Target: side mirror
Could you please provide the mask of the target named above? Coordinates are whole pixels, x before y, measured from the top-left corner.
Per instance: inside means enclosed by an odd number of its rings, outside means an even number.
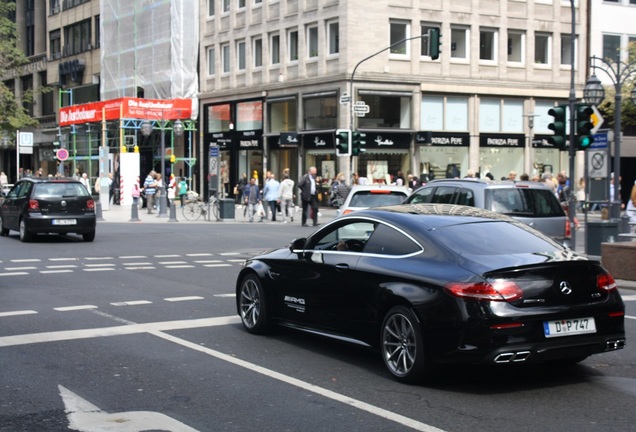
[[[301,238],[293,240],[289,247],[290,251],[294,253],[304,250],[306,242],[306,238]]]

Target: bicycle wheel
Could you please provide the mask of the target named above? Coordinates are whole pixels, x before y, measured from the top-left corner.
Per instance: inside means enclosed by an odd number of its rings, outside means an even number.
[[[201,217],[202,211],[201,205],[197,202],[188,202],[183,208],[183,215],[186,220],[192,221],[197,220]]]
[[[220,221],[220,216],[219,218],[220,210],[220,203],[218,199],[213,199],[211,203],[211,210],[214,217],[216,221]]]

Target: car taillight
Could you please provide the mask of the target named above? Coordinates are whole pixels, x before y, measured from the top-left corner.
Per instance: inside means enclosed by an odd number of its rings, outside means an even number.
[[[614,279],[610,274],[606,273],[602,274],[597,275],[597,288],[601,290],[607,291],[611,291],[617,289],[617,286]]]
[[[31,211],[38,211],[39,209],[39,201],[34,199],[30,199],[29,202],[28,209]]]
[[[565,237],[571,237],[571,225],[569,219],[570,218],[566,218],[565,229]]]
[[[391,191],[387,189],[374,189],[369,191],[370,194],[391,194]]]
[[[95,203],[93,199],[89,199],[86,204],[86,205],[89,210],[94,210],[95,206]]]
[[[523,292],[519,286],[515,283],[510,281],[493,281],[492,283],[484,282],[453,282],[449,283],[444,286],[445,290],[450,294],[456,297],[463,298],[469,298],[478,300],[501,301],[512,301],[517,300],[523,297]]]

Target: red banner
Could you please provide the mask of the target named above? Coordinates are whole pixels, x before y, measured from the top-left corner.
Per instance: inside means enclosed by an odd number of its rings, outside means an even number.
[[[102,121],[104,115],[106,121],[117,120],[121,118],[135,119],[164,120],[189,119],[192,113],[192,101],[188,99],[171,99],[167,100],[132,98],[125,98],[117,99],[70,106],[61,108],[59,116],[59,126],[66,126],[74,124],[93,123]]]

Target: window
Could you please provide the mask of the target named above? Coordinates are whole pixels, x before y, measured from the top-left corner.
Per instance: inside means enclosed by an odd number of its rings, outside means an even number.
[[[365,102],[370,108],[370,112],[364,117],[358,118],[358,125],[362,128],[384,128],[407,129],[411,127],[411,97],[404,95],[380,95],[361,91],[359,99]]]
[[[94,19],[95,27],[95,47],[98,48],[100,47],[101,34],[100,21],[100,15],[96,15]]]
[[[91,20],[89,19],[64,27],[64,42],[63,55],[66,56],[74,55],[92,49],[91,40]]]
[[[535,59],[534,63],[539,64],[550,65],[550,35],[544,34],[535,34]]]
[[[610,59],[611,61],[615,61],[620,52],[620,48],[621,38],[619,35],[610,35],[604,34],[603,37],[603,55],[602,53],[604,59]]]
[[[237,66],[238,70],[245,70],[246,66],[246,45],[245,41],[238,41],[236,47],[237,62]]]
[[[496,43],[497,45],[496,31],[489,29],[480,29],[480,60],[496,61]]]
[[[221,47],[222,60],[221,58],[222,64],[222,69],[223,73],[229,73],[230,71],[230,48],[229,44],[226,44]]]
[[[430,56],[428,38],[426,38],[421,40],[421,56]],[[423,35],[427,35],[430,29],[440,29],[440,25],[438,24],[422,24],[421,27],[421,34]]]
[[[355,252],[361,252],[364,244],[376,228],[372,222],[362,221],[356,221],[343,224],[325,233],[320,237],[313,238],[311,243],[307,244],[306,249],[308,250],[339,251],[352,251],[344,245],[342,249],[338,246],[340,242],[355,241],[359,249]],[[353,242],[349,244],[353,246]]]
[[[368,253],[397,256],[401,256],[416,253],[421,251],[421,247],[410,238],[398,231],[385,225],[379,224],[366,242],[363,252]]]
[[[51,15],[56,14],[60,12],[60,5],[61,1],[59,0],[50,0],[49,6],[50,4],[49,15]]]
[[[339,22],[328,22],[327,25],[328,37],[329,51],[328,51],[330,55],[339,53]]]
[[[515,99],[490,99],[484,98],[480,100],[479,111],[479,132],[500,132],[523,133],[523,101]]]
[[[276,34],[271,36],[271,45],[270,49],[271,55],[271,64],[275,65],[280,63],[280,35]]]
[[[275,133],[279,132],[296,131],[297,129],[297,123],[296,119],[297,115],[297,103],[296,98],[289,98],[289,99],[269,101],[268,106],[268,111],[269,115],[268,119],[270,132]]]
[[[318,28],[315,24],[307,28],[307,52],[309,58],[313,58],[317,57],[319,53],[318,48]]]
[[[288,45],[289,61],[298,61],[298,30],[288,30]]]
[[[630,63],[636,60],[636,37],[630,36],[628,38],[628,45],[627,49],[628,55],[628,63]]]
[[[230,131],[231,117],[231,104],[218,104],[216,105],[211,105],[207,107],[207,129],[208,133],[213,133],[226,131]]]
[[[246,5],[246,1],[244,0],[238,0],[238,8],[240,9],[244,9]]]
[[[253,50],[254,67],[257,68],[262,67],[263,63],[263,46],[262,39],[260,38],[257,38],[253,39],[253,46],[252,50]]]
[[[393,54],[404,55],[408,55],[408,45],[406,40],[409,36],[409,24],[406,22],[391,21],[390,24],[390,53]]]
[[[254,101],[240,102],[236,103],[236,131],[244,131],[261,130],[263,127],[263,103],[259,100]]]
[[[520,63],[524,63],[524,49],[525,33],[519,32],[509,31],[508,35],[507,48],[507,58],[508,62]]]
[[[215,15],[215,6],[216,0],[208,0],[208,5],[207,12],[209,17],[211,17]]]
[[[451,58],[458,59],[468,59],[468,29],[464,28],[451,28]]]
[[[573,53],[571,47],[572,38],[570,34],[561,34],[561,59],[560,64],[564,66],[571,66],[574,59],[572,55]],[[575,41],[576,44],[576,38]]]
[[[333,129],[337,128],[338,101],[335,94],[330,95],[311,97],[307,97],[303,99],[304,126],[304,130]]]
[[[215,75],[216,71],[216,63],[215,52],[215,48],[208,48],[207,53],[207,60],[208,68],[207,72],[209,76],[211,76]]]
[[[59,59],[61,56],[61,29],[50,31],[49,36],[49,49],[51,57],[51,60]]]
[[[230,0],[222,0],[222,2],[223,12],[225,13],[230,11]]]

